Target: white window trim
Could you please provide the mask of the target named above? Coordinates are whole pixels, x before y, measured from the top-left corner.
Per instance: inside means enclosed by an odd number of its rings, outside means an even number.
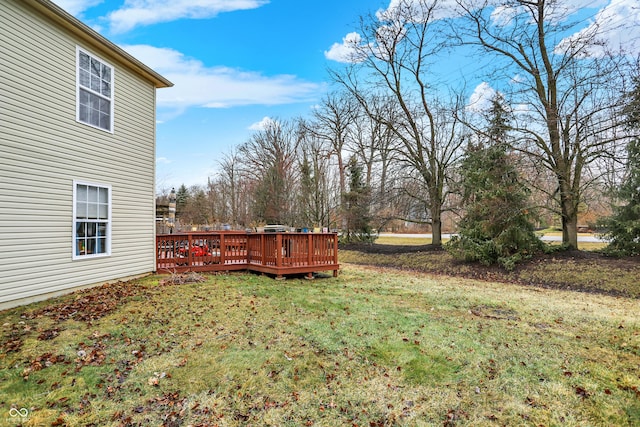
[[[100,57],[79,46],[76,46],[76,59],[75,63],[76,71],[76,122],[99,130],[113,134],[114,132],[114,115],[115,93],[115,67]],[[81,90],[80,81],[80,52],[84,53],[89,56],[98,60],[105,65],[109,66],[111,69],[111,80],[110,117],[110,129],[108,130],[80,120],[80,88]]]
[[[109,184],[98,183],[79,180],[73,180],[73,188],[72,231],[72,243],[71,247],[72,251],[72,260],[83,260],[87,259],[107,257],[111,255],[112,227],[112,186]],[[77,189],[78,185],[83,185],[104,188],[108,188],[108,211],[107,228],[106,251],[103,253],[83,255],[76,255],[76,237],[77,228],[76,224],[77,220],[76,214],[77,198]]]

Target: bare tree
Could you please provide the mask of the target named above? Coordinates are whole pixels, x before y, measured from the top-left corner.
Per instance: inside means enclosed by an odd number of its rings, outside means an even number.
[[[397,140],[390,128],[375,118],[384,116],[389,118],[393,116],[393,101],[389,98],[376,98],[367,100],[368,107],[374,114],[369,114],[360,107],[354,123],[350,128],[349,144],[348,149],[356,155],[363,166],[365,175],[364,180],[366,186],[369,190],[372,226],[377,229],[381,228],[389,221],[398,217],[398,212],[394,207],[392,191],[394,183],[393,170],[398,161],[398,147]]]
[[[306,131],[315,137],[328,143],[331,148],[330,153],[336,158],[338,170],[340,194],[346,193],[346,163],[344,157],[344,153],[349,135],[349,130],[356,118],[357,104],[348,93],[333,92],[326,95],[318,108],[313,111],[311,120],[305,123]],[[344,220],[341,226],[345,225]]]
[[[314,133],[306,131],[312,126],[301,120],[300,129],[304,131],[301,135],[300,164],[300,192],[299,214],[302,223],[316,227],[330,226],[331,200],[332,200],[330,183],[332,171],[330,165],[330,159],[332,151],[332,147]]]
[[[251,221],[250,215],[251,197],[252,191],[250,191],[251,183],[242,173],[242,161],[240,153],[234,148],[231,152],[223,156],[219,163],[220,169],[213,184],[216,194],[217,218],[220,222],[227,223],[235,227],[245,227],[249,225]]]
[[[258,131],[247,141],[239,147],[238,152],[241,156],[243,174],[255,182],[255,190],[253,196],[253,208],[254,218],[260,221],[268,223],[280,223],[293,224],[296,218],[295,205],[295,200],[297,192],[298,173],[297,164],[300,139],[300,133],[292,122],[272,120],[263,130]]]
[[[425,215],[432,229],[434,245],[441,245],[442,223],[442,210],[445,203],[447,172],[459,154],[463,139],[458,133],[462,127],[453,114],[444,112],[443,104],[436,97],[437,90],[430,85],[435,82],[430,62],[442,46],[442,35],[440,25],[441,10],[437,1],[429,0],[400,0],[384,12],[361,19],[361,41],[352,46],[354,52],[352,65],[345,70],[333,72],[334,79],[343,85],[364,107],[369,115],[389,129],[401,144],[403,161],[411,167],[425,191],[419,191],[427,211]],[[376,112],[367,101],[380,94],[392,97],[397,105],[393,116]]]
[[[486,1],[480,5],[474,0],[458,0],[465,13],[466,25],[454,27],[463,43],[475,45],[495,56],[497,69],[492,78],[502,77],[505,84],[500,86],[515,109],[516,122],[513,127],[521,135],[515,148],[525,153],[536,163],[549,170],[556,181],[550,196],[557,201],[563,229],[563,243],[577,249],[577,222],[580,202],[584,189],[585,170],[596,160],[604,156],[614,155],[611,151],[615,141],[622,137],[617,131],[619,125],[616,120],[617,100],[610,95],[612,86],[619,83],[619,66],[615,57],[600,53],[599,59],[591,56],[595,47],[603,48],[599,26],[594,26],[577,33],[576,22],[570,19],[571,12],[566,2],[550,0],[508,0],[501,2],[500,8],[493,8],[494,2]]]

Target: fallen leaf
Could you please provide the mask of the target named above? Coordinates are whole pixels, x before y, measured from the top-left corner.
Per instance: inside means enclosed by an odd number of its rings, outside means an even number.
[[[587,391],[587,390],[580,386],[576,386],[575,389],[576,394],[582,398],[585,399],[589,397],[590,395]]]

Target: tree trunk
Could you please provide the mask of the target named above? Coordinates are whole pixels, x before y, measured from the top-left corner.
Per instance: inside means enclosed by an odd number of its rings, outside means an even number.
[[[442,246],[442,225],[441,216],[442,204],[438,198],[435,202],[432,198],[431,205],[431,213],[432,241],[432,245],[438,246]]]
[[[340,197],[339,201],[340,205],[339,213],[340,217],[340,230],[347,230],[347,220],[345,210],[344,197],[346,193],[346,174],[341,151],[336,150],[336,157],[338,165],[340,193]]]
[[[579,197],[574,191],[571,183],[571,171],[563,161],[560,169],[557,174],[559,183],[560,201],[563,235],[563,243],[572,249],[578,249],[577,240],[578,205],[577,201]]]
[[[571,200],[564,200],[562,203],[562,215],[563,243],[572,249],[578,249],[577,228],[577,209],[575,209]]]
[[[441,246],[442,244],[442,224],[440,219],[435,220],[437,219],[433,218],[431,226],[432,226],[432,245],[437,246]]]

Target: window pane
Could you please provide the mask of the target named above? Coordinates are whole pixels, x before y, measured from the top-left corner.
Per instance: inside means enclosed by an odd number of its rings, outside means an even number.
[[[109,101],[102,98],[99,98],[99,110],[103,113],[109,113],[110,111],[110,103]]]
[[[101,84],[102,88],[102,95],[106,96],[110,98],[111,96],[111,68],[103,64],[102,67],[102,80]]]
[[[80,68],[88,71],[90,67],[89,65],[90,63],[90,59],[88,55],[82,52],[81,51],[79,55],[80,61]]]
[[[100,77],[101,66],[102,64],[97,60],[93,58],[91,58],[91,73],[93,76],[97,76]]]
[[[88,223],[82,222],[78,222],[76,225],[76,236],[79,237],[85,237],[86,235],[86,224]]]
[[[110,83],[108,82],[102,81],[102,92],[101,90],[102,95],[109,97],[111,96]]]
[[[98,219],[98,205],[94,203],[89,203],[88,206],[88,218],[91,219]]]
[[[100,116],[100,122],[99,127],[106,130],[110,130],[110,116],[107,112],[107,114],[101,113]]]
[[[108,205],[106,204],[100,204],[99,206],[98,204],[99,211],[99,215],[98,219],[108,219]]]
[[[90,81],[90,76],[87,70],[80,70],[79,75],[79,81],[80,85],[85,87],[89,87]]]
[[[89,92],[86,91],[81,89],[79,98],[81,106],[82,105],[88,105],[90,97]]]
[[[97,239],[97,244],[96,248],[95,253],[106,253],[106,239],[104,238],[101,238]]]
[[[98,201],[98,188],[93,186],[88,186],[88,201],[97,203]]]
[[[77,202],[76,205],[76,218],[82,219],[87,218],[87,206],[85,202]]]
[[[111,68],[104,64],[102,64],[102,76],[103,80],[110,82],[111,78]]]
[[[91,109],[95,110],[99,110],[100,106],[100,99],[97,95],[91,94],[90,93],[89,100],[89,104]]]
[[[79,201],[86,201],[87,199],[87,186],[85,185],[78,185],[76,191],[76,200]]]
[[[107,235],[107,224],[105,223],[98,223],[98,234],[96,234],[100,237],[106,237]]]
[[[99,114],[95,109],[91,109],[90,112],[89,123],[94,126],[99,127],[100,122],[99,119]]]
[[[108,202],[108,189],[106,188],[99,188],[99,197],[98,201],[103,204],[109,203]]]
[[[79,120],[82,122],[87,123],[89,120],[89,115],[88,108],[85,106],[81,105],[79,109]]]
[[[97,224],[95,223],[86,223],[87,237],[95,237],[97,232]]]
[[[90,88],[92,90],[99,93],[100,91],[100,86],[101,80],[97,77],[92,75],[91,77]]]
[[[96,249],[96,240],[94,239],[86,239],[86,254],[94,254]]]
[[[84,255],[86,252],[86,242],[84,238],[80,238],[76,240],[76,255]]]

